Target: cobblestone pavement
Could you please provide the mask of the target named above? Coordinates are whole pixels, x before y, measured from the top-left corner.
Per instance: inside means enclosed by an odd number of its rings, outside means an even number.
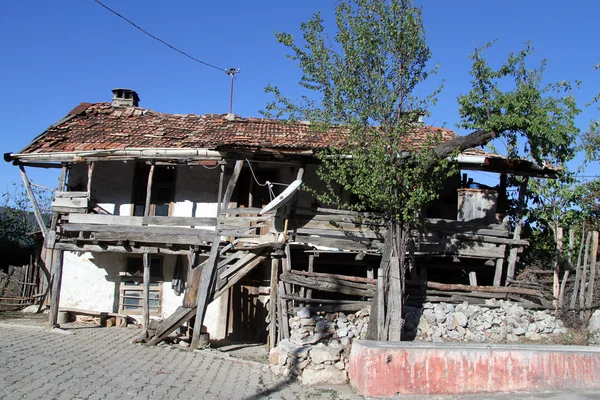
[[[364,399],[350,391],[349,387],[309,388],[300,386],[297,382],[285,380],[275,380],[271,374],[263,371],[264,365],[257,362],[237,359],[216,351],[189,352],[173,346],[161,346],[151,347],[131,344],[130,340],[140,331],[136,329],[72,326],[65,331],[71,334],[53,332],[42,329],[42,321],[23,320],[0,320],[0,399],[234,399],[254,400],[265,399],[324,399]],[[585,399],[600,399],[600,391],[573,390],[560,392],[508,393],[444,396],[397,396],[393,399],[412,400],[434,399],[446,400]]]
[[[0,326],[0,399],[218,399],[319,399],[362,398],[346,391],[344,395],[333,389],[318,389],[301,387],[297,382],[285,380],[274,380],[271,374],[263,371],[263,365],[257,362],[236,359],[215,351],[203,351],[191,352],[172,347],[134,345],[129,342],[140,330],[121,328],[73,327],[64,331],[74,334],[59,333],[43,330],[39,323],[28,323],[24,321],[1,321]]]

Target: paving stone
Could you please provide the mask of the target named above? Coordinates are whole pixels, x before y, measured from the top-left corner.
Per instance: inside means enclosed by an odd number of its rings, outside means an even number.
[[[294,380],[276,379],[259,363],[225,357],[220,353],[208,351],[191,352],[159,346],[152,347],[130,344],[131,339],[139,333],[134,329],[86,327],[64,327],[74,335],[57,335],[44,330],[42,324],[18,325],[0,321],[0,398],[5,399],[39,399],[44,398],[67,399],[198,399],[308,399],[335,399],[337,395],[334,391],[325,394],[317,389],[303,387]]]

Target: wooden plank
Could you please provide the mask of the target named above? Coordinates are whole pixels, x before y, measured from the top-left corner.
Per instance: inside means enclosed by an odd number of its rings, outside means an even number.
[[[369,301],[348,300],[332,299],[317,299],[298,296],[298,295],[291,294],[289,295],[282,295],[281,297],[287,300],[293,300],[299,302],[319,304],[347,304],[362,303],[366,306],[368,306],[373,302]]]
[[[52,206],[51,209],[53,212],[66,213],[75,213],[84,214],[88,212],[88,208],[86,207],[70,207],[56,206]]]
[[[158,327],[154,335],[147,344],[150,345],[155,345],[162,341],[176,329],[182,325],[194,316],[195,312],[195,308],[188,308],[179,306],[175,312],[161,322]]]
[[[133,226],[142,226],[143,224],[144,217],[126,216],[121,216],[98,214],[77,214],[73,215],[70,215],[65,218],[72,224],[103,225],[110,225]],[[67,224],[63,225],[67,227]]]
[[[220,214],[258,214],[261,210],[261,208],[253,207],[240,207],[236,208],[225,208],[220,211]],[[269,212],[268,214],[264,214],[266,215],[270,214]]]
[[[155,254],[184,255],[188,254],[188,250],[181,249],[181,250],[148,246],[132,247],[130,246],[105,244],[107,245],[85,244],[80,245],[73,243],[57,242],[54,248],[66,251],[80,251],[96,253],[98,252],[103,253],[105,252],[127,254],[142,254],[146,253]]]
[[[316,312],[320,311],[329,313],[340,312],[356,312],[370,306],[371,303],[357,301],[352,303],[335,304],[313,305],[309,306],[312,312]],[[293,309],[294,313],[300,308],[298,307]]]
[[[367,218],[363,216],[359,217],[354,216],[331,214],[325,214],[311,213],[297,208],[295,218],[299,224],[303,224],[306,221],[320,221],[327,222],[325,221],[353,224],[363,224],[367,226],[376,226],[385,227],[385,221],[380,218]]]
[[[61,198],[87,198],[88,194],[88,192],[82,191],[61,191],[57,190],[54,194],[56,199]]]
[[[192,351],[197,348],[202,325],[206,312],[212,289],[216,278],[215,274],[217,265],[218,245],[218,239],[215,235],[207,264],[204,268],[200,278],[200,284],[197,299],[196,318],[194,326],[194,330],[192,340],[190,347]],[[233,172],[222,200],[219,201],[219,210],[221,210],[225,204],[229,204],[234,189],[236,185],[243,165],[243,161],[237,160]],[[222,188],[222,178],[220,185]],[[217,219],[217,223],[221,222]]]
[[[86,196],[85,198],[55,198],[51,205],[52,208],[57,207],[81,208],[87,208],[88,204],[88,200]]]
[[[543,296],[539,290],[514,287],[475,286],[459,284],[449,284],[430,281],[425,282],[419,281],[407,281],[406,284],[412,286],[425,284],[427,288],[447,291],[474,292],[504,293],[525,295],[539,297]]]
[[[304,228],[306,227],[298,228],[292,224],[291,228],[295,233],[303,235],[318,235],[321,237],[328,237],[336,239],[339,238],[343,238],[349,240],[353,238],[366,239],[382,239],[383,235],[375,232],[366,230],[360,231],[356,230],[352,231],[347,231],[335,229],[324,229]]]
[[[220,270],[219,276],[223,279],[227,278],[235,273],[239,270],[245,265],[257,257],[262,252],[260,251],[256,253],[254,252],[250,252],[246,254],[242,257],[238,259],[238,260],[235,264],[227,266],[228,267],[221,272]]]
[[[319,278],[320,277],[326,278],[343,280],[351,282],[367,283],[377,285],[377,279],[373,279],[361,277],[352,276],[336,274],[311,272],[309,267],[309,271],[303,271],[295,270],[290,273],[307,276]]]
[[[185,217],[163,216],[150,216],[143,218],[143,224],[148,225],[180,226],[216,226],[217,219],[214,217]]]
[[[179,226],[183,227],[198,226],[216,226],[216,218],[212,217],[202,218],[204,217],[185,217],[163,216],[150,216],[146,217],[126,216],[121,216],[97,214],[86,214],[82,215],[69,215],[67,218],[69,223],[88,224],[116,225],[129,226],[155,225],[164,226]]]
[[[369,297],[373,297],[375,290],[375,285],[364,284],[360,287],[356,287],[357,284],[338,280],[330,280],[323,278],[315,278],[302,276],[288,272],[281,275],[281,280],[286,283],[299,285],[316,290],[337,293],[341,293],[351,295],[355,295]]]
[[[214,236],[206,235],[196,235],[166,234],[144,233],[120,232],[94,232],[93,239],[101,241],[127,241],[139,243],[164,243],[190,245],[199,245],[213,240]]]
[[[118,233],[146,234],[169,235],[196,236],[206,236],[210,237],[214,236],[215,232],[214,230],[192,228],[161,226],[143,226],[121,225],[104,225],[92,224],[66,223],[61,226],[64,231],[69,232],[95,232]]]
[[[266,259],[266,256],[257,256],[249,262],[232,276],[228,279],[226,284],[217,291],[213,296],[211,301],[217,298],[230,289],[230,288],[237,283],[252,270]]]
[[[298,235],[294,241],[294,243],[305,243],[309,245],[317,246],[321,246],[331,248],[336,248],[342,250],[365,251],[369,248],[368,244],[369,240],[367,239],[359,240],[355,238],[351,240],[337,239],[317,237],[308,236],[304,236]]]

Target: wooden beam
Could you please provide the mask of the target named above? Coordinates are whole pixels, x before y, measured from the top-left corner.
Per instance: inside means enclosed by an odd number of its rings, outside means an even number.
[[[269,347],[274,348],[276,344],[277,340],[277,298],[278,300],[277,294],[278,276],[279,264],[280,260],[276,257],[272,257],[271,260],[270,288],[269,307],[269,314],[270,318],[269,329]]]
[[[496,261],[495,271],[493,283],[493,286],[501,286],[501,282],[503,274],[503,268],[504,258],[498,258]]]
[[[593,299],[593,293],[595,285],[595,280],[597,267],[596,263],[597,255],[599,244],[599,231],[594,231],[592,235],[592,245],[590,259],[590,272],[589,276],[586,301],[586,307],[591,307]]]
[[[150,313],[150,309],[149,296],[150,290],[149,286],[150,282],[150,275],[151,255],[146,252],[143,256],[143,297],[142,301],[143,311],[143,327],[147,334],[149,327],[150,319],[149,317]]]
[[[308,263],[308,272],[310,273],[314,272],[314,263],[315,255],[313,254],[309,254]],[[311,298],[312,296],[312,289],[308,288],[307,290],[306,288],[306,296],[307,298]]]
[[[470,271],[469,274],[469,284],[472,286],[477,286],[477,278],[476,271]]]
[[[322,291],[369,297],[374,297],[376,286],[368,284],[361,284],[333,279],[307,277],[288,272],[281,275],[281,281],[288,284],[293,284],[307,287],[315,290]]]
[[[145,201],[144,216],[147,217],[150,215],[151,200],[152,188],[152,183],[155,166],[156,165],[152,164],[149,171],[147,184],[146,199]]]
[[[513,237],[516,240],[520,239],[521,232],[522,228],[523,212],[525,200],[525,196],[528,182],[528,177],[524,177],[519,189],[515,227]],[[510,253],[508,258],[507,271],[507,279],[514,279],[515,273],[515,268],[520,247],[515,247],[510,250]]]
[[[197,299],[196,317],[190,350],[194,350],[197,348],[202,325],[206,313],[206,309],[211,296],[211,292],[214,284],[219,244],[219,234],[217,233],[214,237],[208,261],[202,271]],[[218,215],[220,215],[220,210],[229,203],[239,177],[243,164],[243,160],[238,160],[235,165],[233,172],[222,200],[220,202],[218,209]],[[217,217],[217,226],[220,222],[219,217]],[[222,188],[222,179],[220,185]]]
[[[46,237],[48,230],[43,220],[39,206],[36,198],[33,192],[24,167],[23,165],[19,165],[21,175],[26,191],[31,202],[36,220],[44,238]]]
[[[60,300],[60,294],[62,277],[63,261],[63,252],[60,250],[49,250],[47,253],[51,254],[52,275],[52,284],[50,305],[49,324],[52,328],[58,326],[57,322],[58,320],[58,312]]]
[[[57,326],[58,318],[58,311],[60,300],[60,295],[62,279],[63,257],[63,252],[55,248],[56,229],[59,218],[59,213],[54,211],[52,218],[49,231],[44,240],[44,246],[46,249],[46,265],[51,274],[52,285],[50,305],[49,324],[52,327]],[[58,182],[57,191],[62,191],[65,185],[68,167],[65,163],[62,168]]]
[[[89,200],[91,197],[91,191],[92,179],[95,163],[96,162],[90,162],[88,165],[88,171],[87,190],[87,196]]]

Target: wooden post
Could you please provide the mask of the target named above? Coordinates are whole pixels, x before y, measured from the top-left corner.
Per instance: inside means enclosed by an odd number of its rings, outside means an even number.
[[[384,298],[385,288],[384,275],[383,271],[380,267],[378,270],[377,285],[377,290],[376,297],[373,302],[373,304],[377,304],[376,315],[377,321],[376,319],[377,325],[376,324],[377,331],[377,340],[384,340],[385,336],[384,330],[385,320],[385,296]]]
[[[51,263],[53,267],[52,270],[52,279],[51,298],[50,305],[49,324],[52,328],[58,326],[57,322],[60,299],[60,294],[62,277],[63,261],[63,253],[60,249],[47,252],[52,255],[52,259]]]
[[[517,208],[517,218],[515,224],[515,228],[513,238],[516,240],[520,239],[522,227],[523,212],[525,200],[525,195],[527,187],[528,181],[528,177],[524,177],[519,189],[519,192]],[[518,257],[519,247],[513,247],[510,251],[507,268],[507,284],[509,281],[509,279],[514,279],[516,262]]]
[[[87,187],[88,199],[92,198],[91,197],[91,189],[92,177],[95,164],[93,161],[92,162],[88,164],[88,176]]]
[[[477,279],[476,272],[474,271],[470,271],[469,274],[469,282],[470,286],[477,286]]]
[[[31,185],[26,174],[25,169],[23,165],[19,165],[19,167],[24,185],[29,198],[32,204],[34,215],[42,233],[45,239],[47,235],[48,229],[45,224],[42,217],[37,200],[31,188]]]
[[[571,309],[575,308],[577,301],[580,283],[581,267],[582,257],[585,239],[585,222],[582,229],[580,247],[577,261],[575,279],[574,288],[572,293],[570,302],[569,306]]]
[[[580,287],[580,292],[579,296],[580,308],[584,308],[585,306],[586,284],[588,263],[589,257],[589,251],[592,238],[592,232],[588,232],[584,253],[584,261],[583,261],[581,278]]]
[[[45,236],[44,244],[46,256],[45,263],[47,268],[51,275],[50,311],[49,318],[49,325],[52,327],[58,326],[57,322],[60,299],[60,293],[62,280],[63,258],[63,251],[54,249],[55,241],[56,227],[58,223],[59,213],[54,211],[51,222],[49,234],[47,233]],[[64,188],[68,168],[66,164],[63,165],[58,184],[57,191],[62,191]]]
[[[590,271],[588,283],[586,303],[586,307],[592,307],[593,294],[595,283],[595,279],[597,267],[596,264],[598,247],[599,245],[599,231],[594,231],[592,235],[592,245],[590,259]]]
[[[314,261],[315,257],[314,254],[310,254],[309,256],[308,265],[308,272],[314,272]],[[312,289],[308,289],[307,287],[306,292],[306,297],[310,299],[311,297],[312,299]]]
[[[221,209],[229,204],[243,165],[243,160],[238,160],[235,165],[234,170],[230,179],[223,198],[218,207],[217,222],[215,234],[211,248],[210,254],[206,264],[201,272],[200,281],[197,297],[197,303],[196,316],[192,340],[190,347],[191,352],[197,348],[203,322],[214,285],[216,268],[218,259],[220,238],[219,230]]]
[[[270,289],[269,311],[270,317],[269,342],[270,349],[276,346],[277,338],[277,307],[278,297],[277,290],[278,282],[279,260],[278,258],[272,257],[271,262]]]
[[[149,319],[150,314],[149,291],[150,277],[150,273],[151,255],[148,253],[143,253],[143,297],[142,301],[143,309],[143,327],[146,334],[149,327],[150,317]]]
[[[560,260],[562,256],[562,248],[563,232],[563,228],[559,227],[555,227],[555,231],[554,233],[555,237],[556,253],[554,266],[553,273],[553,295],[556,306],[558,306],[558,301],[560,286],[560,278],[559,274],[560,270]]]
[[[385,324],[386,314],[386,307],[385,309],[386,300],[385,285],[388,280],[388,273],[392,249],[392,229],[390,225],[388,228],[385,239],[385,243],[378,271],[378,284],[376,293],[374,297],[368,324],[368,338],[374,340],[387,340],[385,332],[386,330]]]
[[[143,255],[143,296],[142,300],[143,312],[143,320],[144,336],[147,336],[150,320],[149,316],[150,314],[150,304],[149,300],[150,290],[149,288],[150,284],[150,272],[151,256],[148,252]],[[152,192],[152,184],[155,165],[151,164],[148,176],[146,196],[144,212],[144,216],[149,216],[150,212]]]
[[[502,277],[503,273],[503,267],[504,259],[499,257],[496,261],[496,265],[493,283],[493,286],[500,286],[501,284]]]
[[[402,292],[401,287],[401,270],[399,260],[397,256],[391,257],[390,266],[390,271],[388,281],[389,286],[388,297],[388,305],[386,318],[387,332],[387,340],[392,341],[401,341],[402,320],[401,297]]]
[[[288,315],[287,300],[282,297],[282,294],[286,294],[284,283],[281,281],[279,281],[278,293],[279,301],[279,310],[280,308],[279,317],[280,315],[279,322],[280,322],[279,327],[281,334],[281,339],[289,339],[290,335]]]

